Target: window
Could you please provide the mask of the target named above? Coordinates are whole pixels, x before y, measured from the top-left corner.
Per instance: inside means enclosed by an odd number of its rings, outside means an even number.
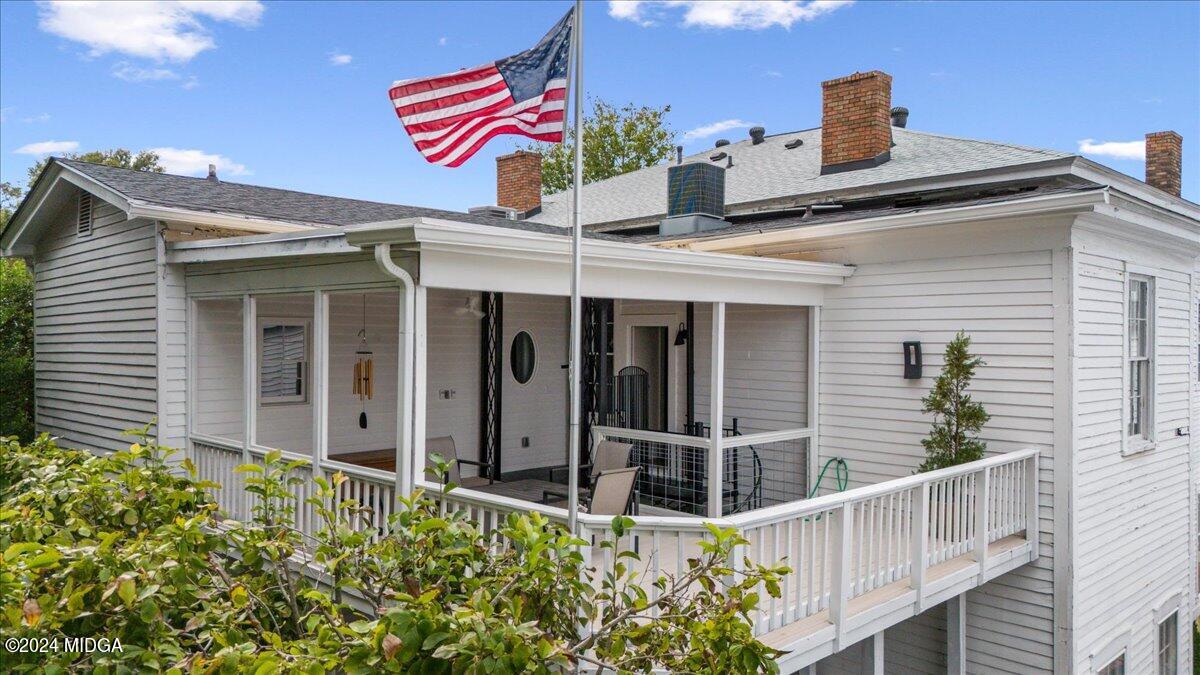
[[[1140,275],[1130,275],[1128,283],[1127,314],[1127,387],[1126,396],[1128,403],[1126,436],[1135,443],[1132,449],[1149,444],[1153,439],[1154,357],[1153,343],[1154,337],[1154,291],[1152,278]]]
[[[77,236],[87,236],[92,233],[93,219],[93,199],[91,194],[82,190],[79,194],[77,216]]]
[[[307,355],[310,321],[306,319],[261,319],[260,323],[259,370],[259,395],[261,403],[301,403],[307,401]]]
[[[1157,654],[1158,674],[1163,675],[1173,675],[1177,673],[1178,643],[1178,611],[1172,613],[1165,619],[1158,624]]]
[[[1125,653],[1123,652],[1098,671],[1098,675],[1125,675]]]
[[[527,384],[531,379],[536,366],[536,353],[534,343],[530,334],[525,331],[519,331],[513,340],[510,352],[510,366],[514,379],[520,384]]]

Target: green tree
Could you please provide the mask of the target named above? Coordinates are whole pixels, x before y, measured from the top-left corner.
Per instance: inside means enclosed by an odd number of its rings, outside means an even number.
[[[81,153],[65,153],[62,157],[68,159],[73,159],[116,167],[159,173],[165,172],[163,168],[158,164],[159,156],[154,152],[147,150],[143,150],[136,153],[124,148],[92,151]],[[28,183],[31,187],[49,162],[49,158],[43,158],[30,167],[28,171]]]
[[[0,436],[15,436],[26,441],[32,440],[34,432],[33,284],[32,276],[24,261],[17,258],[2,258],[0,262]]]
[[[928,437],[922,440],[927,457],[918,470],[923,472],[957,465],[982,459],[986,444],[978,439],[979,432],[990,418],[980,403],[974,402],[966,391],[978,367],[984,364],[983,360],[969,352],[971,339],[960,330],[945,349],[943,369],[929,394],[922,399],[924,413],[934,413],[934,421]]]
[[[656,107],[627,105],[619,108],[597,99],[593,101],[592,111],[584,116],[583,180],[585,184],[655,165],[668,158],[674,147],[675,132],[667,125],[666,118],[671,106]],[[572,125],[568,121],[566,142],[562,143],[535,143],[522,148],[542,155],[542,187],[545,194],[557,193],[570,188],[573,174],[574,134]]]
[[[210,492],[221,486],[195,480],[192,462],[177,463],[145,433],[129,450],[102,456],[59,448],[44,434],[28,446],[0,441],[0,638],[102,637],[121,640],[121,651],[0,653],[4,672],[329,673],[563,673],[585,664],[614,672],[771,673],[779,653],[754,638],[749,620],[762,592],[778,599],[785,566],[735,565],[731,555],[749,543],[734,530],[711,527],[682,573],[650,579],[658,591],[651,597],[633,570],[650,568],[631,548],[631,518],[615,517],[610,533],[595,533],[605,549],[595,558],[612,561],[598,569],[587,564],[579,548],[589,545],[538,513],[511,513],[490,532],[439,497],[420,492],[400,499],[385,531],[361,525],[378,521],[367,503],[350,498],[343,474],[317,478],[307,501],[295,496],[305,460],[289,461],[273,450],[259,463],[238,467],[239,481],[255,497],[247,522],[219,518]],[[298,509],[311,509],[319,531],[302,533],[295,525]],[[302,572],[304,562],[318,563],[325,584]]]

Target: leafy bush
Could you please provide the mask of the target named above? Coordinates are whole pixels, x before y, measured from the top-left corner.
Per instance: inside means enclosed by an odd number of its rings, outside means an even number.
[[[32,440],[34,433],[34,401],[33,278],[24,261],[14,258],[0,259],[0,436],[15,436],[26,441]]]
[[[168,459],[174,451],[158,447],[143,431],[141,441],[126,451],[102,457],[58,448],[44,435],[25,448],[13,439],[0,446],[0,637],[103,637],[120,641],[122,650],[90,653],[0,654],[5,671],[188,672],[321,672],[538,673],[569,669],[582,662],[624,671],[749,672],[774,671],[775,652],[753,639],[747,615],[757,604],[760,584],[777,597],[781,569],[746,564],[738,571],[728,563],[735,545],[746,543],[733,531],[715,530],[680,578],[657,578],[660,598],[652,603],[631,570],[638,556],[630,551],[614,552],[615,569],[603,575],[586,567],[576,538],[538,514],[510,514],[501,530],[512,545],[501,549],[461,513],[442,514],[440,503],[419,492],[402,500],[386,535],[372,541],[371,533],[350,526],[368,511],[356,501],[334,499],[342,476],[318,480],[311,504],[323,526],[311,540],[294,527],[296,463],[270,453],[263,464],[240,467],[255,504],[250,522],[222,521],[207,492],[216,486],[177,475]],[[627,517],[613,519],[614,534],[619,538],[631,524]],[[324,583],[318,584],[304,563],[318,565]]]

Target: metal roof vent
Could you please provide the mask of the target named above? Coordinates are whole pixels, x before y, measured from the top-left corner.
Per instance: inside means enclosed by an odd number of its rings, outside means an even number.
[[[753,145],[757,145],[763,143],[765,139],[765,128],[761,126],[756,126],[749,129],[749,134]]]
[[[472,215],[479,215],[505,219],[510,220],[519,220],[522,213],[513,208],[491,205],[470,207],[467,212]]]
[[[890,114],[892,126],[902,128],[906,128],[909,112],[907,108],[900,106],[891,108]]]
[[[724,219],[725,168],[702,161],[668,167],[668,194],[667,217],[660,223],[659,234],[684,234],[719,229],[729,225]]]
[[[208,171],[207,180],[213,182],[219,182],[217,175],[216,168],[216,164],[208,164]]]
[[[715,143],[714,147],[720,147],[731,144],[729,143],[731,142],[727,139],[718,139]]]

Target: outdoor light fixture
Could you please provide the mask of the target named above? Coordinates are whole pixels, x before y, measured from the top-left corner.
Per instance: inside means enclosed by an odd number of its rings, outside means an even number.
[[[920,379],[922,375],[921,345],[919,341],[903,341],[904,365],[904,379]]]
[[[674,343],[675,346],[682,346],[688,343],[689,334],[685,324],[684,323],[680,323]]]

